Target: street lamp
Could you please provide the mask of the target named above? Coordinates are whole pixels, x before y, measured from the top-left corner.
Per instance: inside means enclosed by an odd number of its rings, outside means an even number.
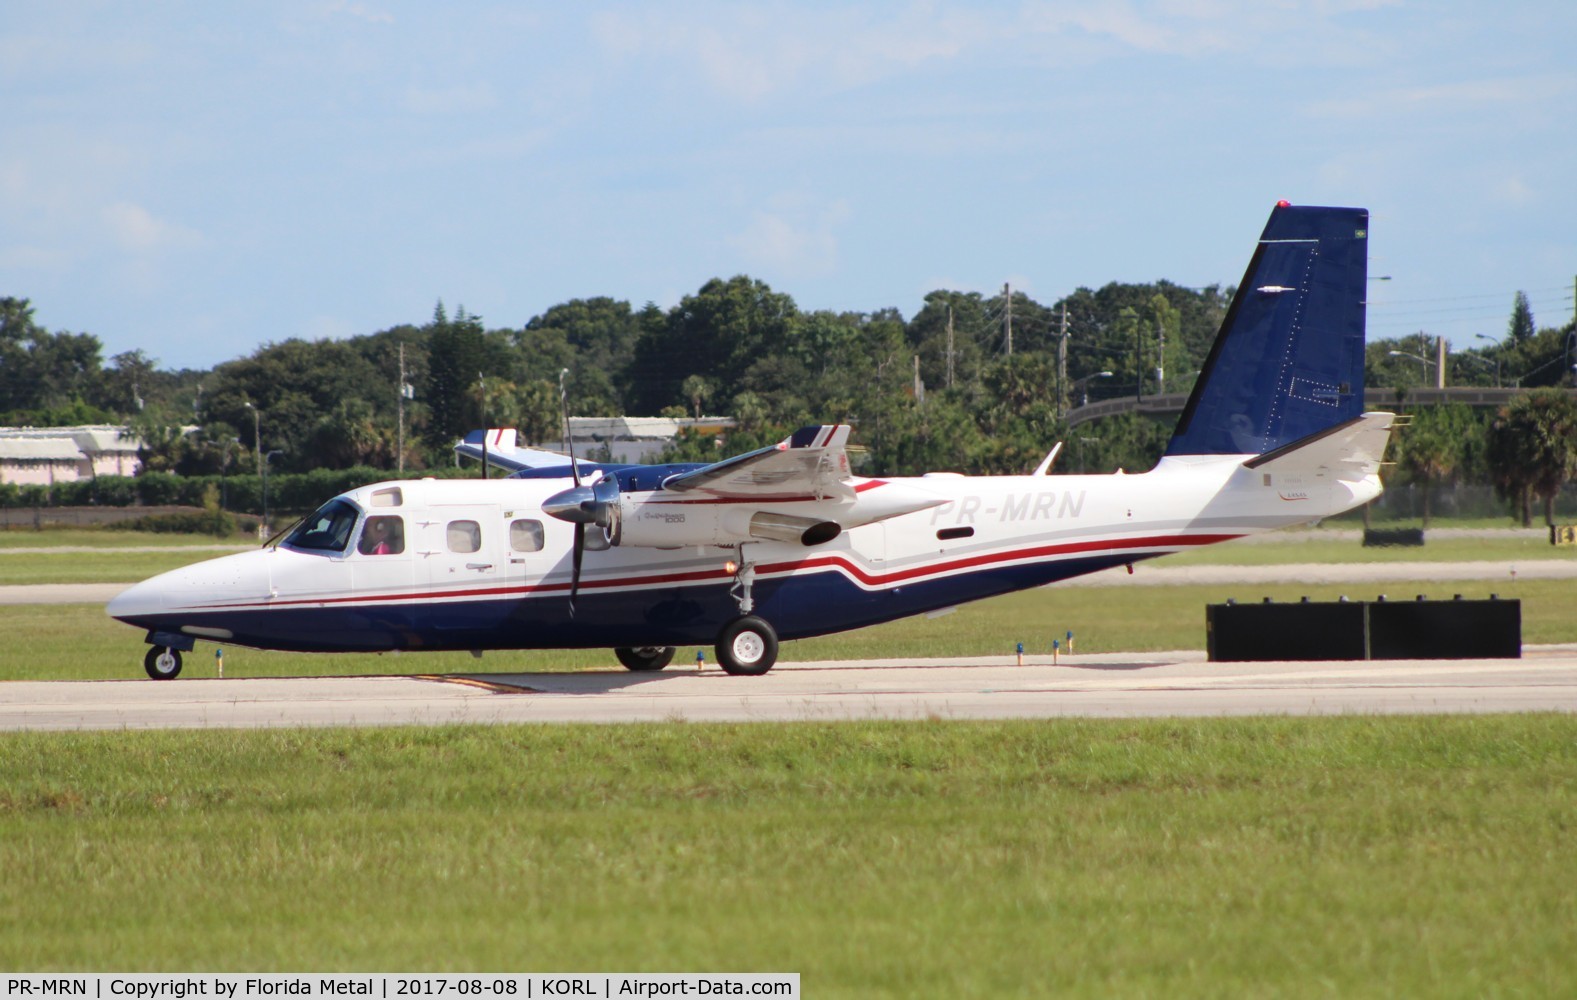
[[[1500,389],[1500,369],[1498,360],[1492,365],[1490,361],[1480,356],[1463,352],[1455,352],[1450,356],[1471,361],[1489,368],[1493,368],[1495,372],[1496,387]]]
[[[1090,380],[1097,378],[1110,378],[1115,374],[1111,371],[1102,371],[1073,380],[1074,389],[1081,394],[1081,406],[1088,405],[1088,384]]]
[[[250,400],[243,402],[243,407],[251,411],[254,421],[254,442],[258,475],[262,476],[264,463],[261,446],[260,429],[260,413]]]
[[[228,505],[227,492],[227,474],[228,466],[233,457],[231,446],[240,447],[239,439],[234,436],[221,443],[221,509],[227,509]]]
[[[1413,359],[1421,362],[1423,369],[1423,379],[1426,387],[1429,380],[1428,373],[1428,366],[1434,363],[1425,357],[1414,353],[1396,350],[1389,350],[1388,355],[1394,357],[1404,357]]]
[[[268,524],[269,520],[268,501],[268,463],[274,456],[284,454],[282,450],[275,449],[267,452],[262,461],[262,506],[263,510],[262,535],[265,540],[269,537]]]
[[[1079,473],[1087,473],[1087,444],[1093,442],[1099,442],[1102,438],[1091,436],[1086,436],[1080,435],[1076,437],[1079,444],[1078,452],[1079,458]]]

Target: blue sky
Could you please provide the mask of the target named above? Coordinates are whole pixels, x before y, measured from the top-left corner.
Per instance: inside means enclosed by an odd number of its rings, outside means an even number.
[[[1393,275],[1372,298],[1370,338],[1427,330],[1471,347],[1476,333],[1502,335],[1515,290],[1527,289],[1541,326],[1569,320],[1577,261],[1576,5],[1202,0],[1147,2],[538,4],[333,2],[94,4],[8,0],[0,17],[0,293],[31,298],[45,327],[97,334],[109,355],[140,347],[166,367],[206,367],[289,337],[340,337],[427,319],[437,299],[482,315],[490,326],[519,326],[557,302],[596,294],[668,306],[712,277],[748,273],[793,296],[802,308],[916,311],[931,288],[999,289],[1005,280],[1048,303],[1082,285],[1166,278],[1187,285],[1236,282],[1273,202],[1357,204],[1372,210],[1372,273]]]

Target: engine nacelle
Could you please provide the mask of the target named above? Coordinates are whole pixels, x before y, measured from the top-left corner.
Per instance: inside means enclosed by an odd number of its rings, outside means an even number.
[[[750,506],[707,502],[643,502],[622,496],[612,543],[621,546],[672,548],[694,545],[716,545],[729,546],[756,540],[772,540],[807,546],[819,545],[834,539],[843,531],[841,525],[829,519],[755,509]]]

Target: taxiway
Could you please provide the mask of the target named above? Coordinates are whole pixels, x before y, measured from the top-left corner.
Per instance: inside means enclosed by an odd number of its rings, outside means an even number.
[[[1057,666],[1039,656],[1018,667],[1012,658],[784,663],[762,678],[742,678],[688,666],[650,674],[607,672],[270,679],[202,679],[0,683],[0,730],[148,729],[523,723],[615,723],[665,721],[821,721],[863,719],[960,719],[1530,712],[1577,712],[1577,646],[1529,647],[1521,660],[1259,663],[1208,663],[1202,653],[1116,654],[1064,657]]]

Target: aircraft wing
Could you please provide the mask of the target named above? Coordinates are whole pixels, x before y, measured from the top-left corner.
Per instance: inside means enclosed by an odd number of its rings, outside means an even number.
[[[846,449],[850,429],[848,425],[822,425],[802,428],[780,443],[730,458],[694,471],[673,476],[663,482],[663,491],[698,493],[719,499],[769,501],[840,499],[854,499],[854,494]]]
[[[569,460],[564,454],[516,446],[517,432],[513,427],[471,431],[453,447],[458,455],[486,461],[489,465],[509,471],[568,466]]]

